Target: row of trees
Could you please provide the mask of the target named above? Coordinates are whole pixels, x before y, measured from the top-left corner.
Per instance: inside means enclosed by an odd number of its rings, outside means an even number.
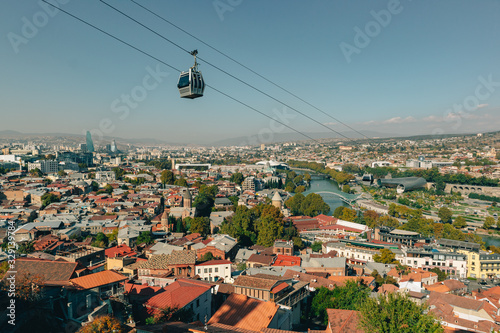
[[[301,161],[289,160],[288,164],[293,167],[310,169],[319,173],[327,174],[339,184],[344,184],[351,180],[352,180],[356,177],[350,174],[345,172],[339,171],[326,167],[321,163]]]
[[[348,207],[340,206],[334,210],[333,216],[342,220],[359,223],[366,225],[370,228],[385,226],[396,228],[400,226],[399,222],[396,218],[386,215],[381,215],[372,210],[359,211],[357,212],[353,209]]]
[[[297,193],[292,197],[285,201],[285,206],[290,209],[292,215],[297,215],[316,216],[320,214],[326,214],[330,209],[329,205],[325,203],[321,196],[315,193],[309,193],[306,197],[301,193]]]

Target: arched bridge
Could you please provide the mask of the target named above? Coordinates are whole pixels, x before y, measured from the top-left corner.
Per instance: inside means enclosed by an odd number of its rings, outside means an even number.
[[[338,197],[344,202],[352,206],[355,201],[361,197],[360,195],[346,194],[348,193],[342,194],[334,192],[326,191],[320,191],[318,192],[314,192],[314,193],[322,195],[321,194],[333,195]]]

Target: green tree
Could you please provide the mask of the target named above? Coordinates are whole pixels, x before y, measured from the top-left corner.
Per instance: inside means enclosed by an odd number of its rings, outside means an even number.
[[[205,193],[201,193],[201,190],[200,192],[196,197],[193,203],[193,206],[196,207],[196,215],[200,217],[207,217],[211,214],[212,208],[214,205],[214,198],[210,195]]]
[[[42,203],[42,209],[43,209],[49,205],[54,202],[58,202],[60,201],[59,197],[52,193],[46,193],[41,196]]]
[[[438,281],[444,281],[447,277],[448,276],[445,272],[441,270],[437,267],[431,269],[428,271],[436,273],[438,276]]]
[[[174,185],[184,187],[188,187],[188,184],[185,178],[179,178],[174,181]]]
[[[140,233],[137,239],[137,244],[141,244],[146,243],[144,244],[149,244],[153,243],[153,236],[151,232],[149,231],[145,231]]]
[[[315,193],[309,193],[304,199],[301,204],[300,210],[302,215],[310,216],[314,217],[320,214],[327,214],[330,208],[324,201],[320,195]]]
[[[36,168],[29,171],[29,172],[31,176],[36,177],[42,177],[43,175],[43,174],[40,169]]]
[[[207,217],[195,217],[191,222],[190,229],[191,233],[199,233],[203,236],[205,236],[210,233],[210,225],[209,218]]]
[[[114,189],[112,185],[108,184],[107,184],[104,189],[105,192],[109,194],[111,194],[112,193]]]
[[[118,167],[116,167],[111,170],[115,173],[115,177],[117,180],[121,180],[122,178],[125,174],[126,173],[125,170],[122,169]]]
[[[311,175],[309,173],[305,173],[304,176],[304,181],[309,182],[311,181]]]
[[[257,244],[268,247],[274,244],[275,240],[281,238],[283,231],[283,223],[277,218],[270,215],[265,215],[258,219],[257,222],[258,235],[257,238]]]
[[[230,178],[230,182],[237,183],[235,184],[241,185],[244,179],[244,177],[242,173],[237,172],[237,173],[232,174]]]
[[[315,242],[311,245],[311,248],[313,252],[320,252],[322,249],[322,243],[317,241]]]
[[[201,261],[204,261],[202,262],[213,260],[215,258],[212,253],[213,252],[208,252],[206,253],[202,256]]]
[[[56,173],[61,177],[63,177],[67,176],[67,174],[64,170],[60,170]]]
[[[160,180],[163,185],[167,184],[172,185],[173,185],[176,179],[175,180],[175,175],[169,170],[163,170],[160,176]]]
[[[484,229],[488,229],[494,226],[495,224],[495,219],[493,217],[489,216],[488,215],[485,219],[483,226]]]
[[[393,333],[408,333],[419,332],[440,333],[444,331],[439,322],[435,320],[433,316],[427,313],[426,306],[416,304],[405,296],[399,293],[390,293],[387,295],[381,295],[377,298],[367,298],[360,306],[360,325],[366,332]]]
[[[449,208],[445,207],[441,207],[438,212],[438,217],[445,223],[450,222],[452,218],[452,212]]]
[[[399,262],[395,259],[395,253],[390,250],[391,249],[385,249],[385,248],[380,250],[380,254],[376,254],[372,257],[375,262],[387,264],[395,264]]]
[[[351,280],[346,282],[344,286],[336,286],[331,290],[327,288],[320,287],[313,298],[311,304],[311,313],[322,321],[326,326],[328,323],[328,317],[325,309],[331,308],[335,309],[354,310],[358,310],[363,303],[367,300],[371,291],[369,287],[368,287],[360,281],[353,281]]]
[[[292,197],[285,201],[285,206],[290,209],[292,215],[301,215],[302,213],[302,202],[304,201],[305,197],[302,193],[297,193]]]
[[[373,228],[379,225],[379,214],[372,210],[367,210],[363,212],[363,219],[365,223],[369,228]]]
[[[92,243],[92,246],[104,248],[108,245],[109,240],[107,236],[104,233],[100,232],[97,235],[96,233],[95,239]]]
[[[34,243],[32,242],[23,242],[25,243],[21,243],[18,247],[18,252],[21,254],[28,254],[34,252]]]
[[[257,234],[254,225],[256,215],[253,210],[248,209],[245,205],[241,205],[236,207],[234,215],[226,220],[221,224],[220,232],[231,236],[237,238],[240,245],[245,246],[250,246],[256,243],[257,239]]]
[[[91,189],[93,192],[97,192],[99,189],[99,185],[96,181],[92,181],[91,185]]]
[[[301,185],[299,186],[297,186],[294,191],[296,192],[294,193],[301,193],[305,191],[306,190],[305,186]]]
[[[333,216],[340,219],[342,217],[343,213],[343,210],[347,207],[341,206],[340,206],[336,208],[335,209],[333,213]]]
[[[346,193],[350,193],[351,191],[351,189],[349,185],[346,184],[342,186],[342,191]]]
[[[350,221],[352,222],[356,219],[357,215],[356,211],[353,209],[346,207],[344,207],[344,209],[340,218],[341,220]]]
[[[458,216],[453,223],[453,226],[458,229],[461,229],[467,226],[467,224],[465,218],[461,216]]]

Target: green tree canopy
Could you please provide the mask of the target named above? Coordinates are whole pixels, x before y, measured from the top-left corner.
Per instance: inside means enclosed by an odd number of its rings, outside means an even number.
[[[360,325],[366,332],[395,333],[409,333],[418,332],[441,333],[443,329],[439,322],[435,320],[433,316],[426,313],[427,307],[419,305],[409,299],[405,295],[398,293],[390,293],[387,295],[380,295],[377,299],[368,298],[363,302],[359,308],[360,312]]]
[[[52,193],[46,193],[41,196],[42,203],[42,209],[43,209],[49,205],[54,202],[59,202],[60,200],[58,196]]]
[[[458,216],[453,223],[453,226],[458,229],[461,229],[467,226],[467,224],[465,218],[462,216]]]
[[[322,249],[322,243],[317,241],[315,242],[311,245],[311,248],[313,252],[320,252]]]
[[[257,244],[268,247],[273,245],[275,240],[280,238],[283,231],[283,225],[279,221],[269,216],[259,219],[258,223],[259,229],[257,240]]]
[[[174,174],[169,170],[163,170],[160,176],[160,180],[163,185],[167,184],[172,185],[173,185],[176,179]]]
[[[143,231],[145,232],[141,232],[137,239],[137,244],[141,244],[146,243],[144,244],[149,244],[153,243],[153,236],[151,232],[149,231]]]
[[[324,214],[328,213],[330,208],[324,201],[321,196],[315,193],[310,193],[306,196],[300,193],[296,193],[293,197],[289,199],[285,202],[285,206],[290,209],[293,215],[297,215],[316,216],[323,213]]]
[[[191,222],[190,229],[191,233],[199,233],[203,236],[205,236],[210,233],[210,225],[209,218],[207,217],[195,217]]]
[[[184,187],[188,187],[188,184],[185,178],[179,178],[174,181],[174,185]]]
[[[453,213],[452,212],[449,208],[445,207],[441,207],[438,212],[438,216],[442,221],[446,223],[451,221]]]
[[[322,321],[326,326],[328,323],[328,319],[326,309],[332,308],[335,309],[354,310],[358,310],[363,303],[367,300],[370,293],[370,288],[368,287],[360,281],[356,281],[348,280],[344,286],[336,286],[331,290],[327,288],[320,287],[313,298],[311,304],[311,313]]]
[[[495,224],[495,219],[493,217],[489,216],[488,215],[485,219],[483,226],[483,228],[488,229],[494,226]]]
[[[390,250],[391,249],[385,249],[385,248],[380,250],[380,254],[376,254],[372,257],[375,262],[387,264],[395,264],[399,262],[395,259],[395,253]]]
[[[241,185],[244,179],[244,177],[242,173],[237,172],[237,173],[232,174],[230,178],[230,181],[239,185]]]

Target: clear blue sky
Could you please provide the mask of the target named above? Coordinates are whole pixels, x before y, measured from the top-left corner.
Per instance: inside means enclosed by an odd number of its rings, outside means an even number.
[[[497,130],[500,122],[500,83],[486,87],[479,78],[500,82],[500,1],[402,1],[396,6],[393,1],[258,1],[253,0],[183,1],[139,0],[142,4],[281,85],[358,130],[410,134],[477,132]],[[210,142],[225,138],[255,134],[267,128],[275,128],[269,120],[207,88],[204,97],[194,100],[180,99],[176,86],[179,73],[162,65],[159,69],[168,73],[126,117],[123,112],[113,112],[112,104],[123,106],[121,95],[139,91],[149,68],[155,69],[159,63],[60,12],[52,16],[43,14],[38,1],[3,0],[0,5],[0,30],[2,34],[0,45],[0,130],[76,133],[99,128],[102,121],[107,136],[130,138],[154,138],[174,142]],[[61,7],[148,52],[177,68],[186,69],[192,65],[192,57],[96,0],[59,0]],[[112,4],[189,50],[197,48],[201,57],[217,65],[325,124],[333,123],[331,119],[286,94],[126,0],[107,0]],[[283,112],[283,106],[239,83],[200,61],[206,82],[272,116],[276,110]],[[305,132],[326,132],[325,128],[298,115],[288,120],[290,126]],[[355,27],[372,29],[368,46],[356,43]],[[388,6],[392,11],[390,22],[381,26],[370,12],[388,11]],[[455,104],[468,104],[468,111],[459,115],[447,113]],[[348,44],[357,49],[348,62],[340,46]],[[26,30],[24,18],[41,26],[36,33]],[[342,126],[333,124],[335,130],[346,131]],[[28,37],[21,42],[12,36]]]

